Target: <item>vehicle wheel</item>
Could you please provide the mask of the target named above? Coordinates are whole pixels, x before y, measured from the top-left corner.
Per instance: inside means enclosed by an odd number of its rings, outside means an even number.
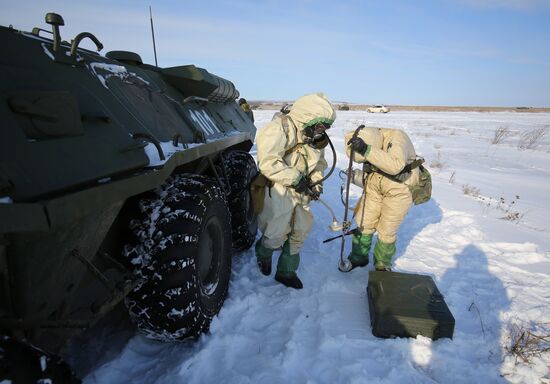
[[[59,383],[63,384],[68,383],[81,383],[69,366],[59,357],[45,352],[31,345],[8,336],[0,335],[0,383],[50,383],[54,384]]]
[[[142,281],[126,299],[126,305],[132,318],[142,332],[150,338],[168,341],[194,337],[208,330],[212,318],[219,312],[227,293],[231,269],[231,247],[230,216],[223,191],[215,182],[204,176],[183,174],[171,178],[163,186],[156,189],[154,198],[140,201],[140,209],[147,216],[145,220],[131,223],[131,227],[140,240],[140,245],[125,248],[125,253],[137,267],[135,272]]]
[[[250,184],[259,172],[253,158],[248,152],[240,151],[230,151],[224,155],[224,162],[231,189],[228,199],[229,208],[231,213],[232,229],[232,247],[237,251],[247,250],[251,247],[255,240],[258,225],[257,220],[257,215],[254,213],[250,191]]]

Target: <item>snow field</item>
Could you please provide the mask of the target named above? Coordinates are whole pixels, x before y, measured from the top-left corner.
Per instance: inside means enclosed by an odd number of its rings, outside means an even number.
[[[213,320],[210,333],[193,342],[162,344],[137,335],[131,338],[117,356],[85,378],[85,383],[221,383],[500,383],[550,383],[550,358],[548,354],[532,359],[530,365],[516,360],[508,352],[511,326],[519,324],[540,332],[550,333],[550,204],[550,132],[531,150],[517,149],[522,133],[550,125],[550,114],[510,113],[451,113],[391,112],[385,115],[339,111],[337,120],[329,132],[338,153],[337,170],[325,184],[323,198],[336,212],[338,219],[343,218],[338,171],[346,168],[348,162],[343,149],[343,133],[363,123],[372,126],[405,129],[432,173],[434,192],[431,202],[412,208],[399,231],[394,267],[395,271],[427,274],[433,277],[456,320],[454,338],[434,341],[420,336],[415,339],[378,339],[371,334],[366,293],[367,277],[372,265],[345,274],[338,271],[340,239],[324,245],[321,240],[336,235],[327,228],[332,219],[324,206],[312,202],[315,225],[301,252],[302,259],[298,272],[304,284],[304,290],[288,289],[258,271],[252,249],[235,256],[229,295],[219,315]],[[500,144],[491,144],[495,130],[502,126],[508,127],[511,133]],[[255,111],[256,125],[261,129],[276,111]],[[349,236],[346,240],[346,255],[352,245]],[[511,212],[519,212],[511,219],[501,219]],[[351,196],[357,198],[361,191],[354,187]],[[326,156],[330,165],[332,156],[327,148]]]

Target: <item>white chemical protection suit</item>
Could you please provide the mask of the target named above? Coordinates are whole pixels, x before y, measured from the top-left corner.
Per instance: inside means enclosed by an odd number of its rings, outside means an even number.
[[[263,209],[258,218],[259,228],[263,235],[256,245],[256,253],[259,260],[271,259],[272,250],[284,247],[277,268],[277,274],[294,274],[299,265],[299,252],[313,224],[313,217],[310,211],[310,197],[305,193],[298,193],[294,188],[303,176],[313,183],[323,178],[323,172],[327,166],[323,149],[317,149],[306,143],[304,129],[319,123],[330,126],[335,119],[335,111],[325,95],[319,93],[304,96],[296,100],[288,114],[277,117],[258,132],[256,140],[257,148],[257,156],[260,172],[272,182],[272,186],[266,190]]]

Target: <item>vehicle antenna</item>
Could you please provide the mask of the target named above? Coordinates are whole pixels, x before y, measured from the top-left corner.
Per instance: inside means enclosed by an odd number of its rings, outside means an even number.
[[[150,20],[152,36],[153,45],[155,61],[155,66],[159,67],[158,66],[157,57],[155,39],[154,28],[153,24],[152,11],[151,6],[149,6],[150,16]]]

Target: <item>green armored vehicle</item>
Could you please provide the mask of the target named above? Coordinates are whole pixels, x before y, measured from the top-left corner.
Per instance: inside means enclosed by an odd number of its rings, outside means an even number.
[[[0,232],[0,381],[7,379],[18,363],[10,360],[10,351],[30,350],[39,355],[32,345],[53,353],[59,352],[71,337],[90,327],[123,300],[137,327],[150,337],[162,340],[179,340],[195,336],[208,329],[210,321],[219,311],[228,290],[232,251],[248,249],[254,241],[257,226],[249,195],[249,183],[258,171],[249,152],[257,129],[235,101],[240,95],[231,82],[192,65],[165,68],[144,64],[138,54],[116,50],[103,55],[78,47],[82,39],[91,39],[100,51],[103,44],[90,32],[79,33],[70,43],[61,39],[62,16],[50,13],[45,16],[51,32],[35,27],[31,33],[0,26]]]

